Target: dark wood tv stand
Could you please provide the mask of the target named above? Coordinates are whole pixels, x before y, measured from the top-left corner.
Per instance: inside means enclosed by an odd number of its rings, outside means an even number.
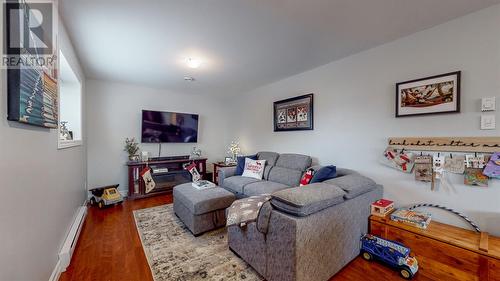
[[[188,171],[184,170],[184,165],[194,162],[203,179],[207,179],[206,168],[206,158],[189,159],[189,157],[183,156],[174,156],[170,157],[153,158],[149,161],[135,161],[127,162],[128,170],[128,197],[132,199],[136,199],[165,194],[172,193],[173,187],[177,185],[191,181],[191,175]],[[156,184],[156,187],[148,193],[145,192],[145,184],[139,174],[148,165],[152,170],[152,176]],[[168,171],[155,172],[156,169],[168,169]]]

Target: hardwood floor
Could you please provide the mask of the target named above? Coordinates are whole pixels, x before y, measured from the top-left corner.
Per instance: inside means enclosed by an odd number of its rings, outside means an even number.
[[[151,207],[172,203],[171,194],[132,201],[126,201],[121,205],[100,210],[94,207],[90,208],[70,265],[67,270],[60,277],[59,281],[109,281],[120,280],[141,281],[153,280],[139,237],[137,233],[132,213],[133,210]],[[355,280],[385,281],[390,280],[402,280],[396,272],[376,262],[367,262],[358,257],[336,275],[329,281]],[[429,280],[417,275],[413,280]]]
[[[95,207],[90,208],[70,265],[67,270],[60,277],[59,281],[81,281],[148,280],[153,280],[135,225],[132,211],[164,204],[172,203],[172,196],[158,196],[145,199],[126,201],[121,205],[115,206],[101,210]]]

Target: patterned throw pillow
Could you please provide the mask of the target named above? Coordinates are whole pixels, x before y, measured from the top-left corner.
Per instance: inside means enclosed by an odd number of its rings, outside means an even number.
[[[310,168],[304,173],[300,181],[300,186],[304,186],[309,184],[313,177],[315,173],[314,169]]]
[[[244,170],[242,176],[247,177],[253,178],[261,180],[263,175],[266,160],[253,160],[249,158],[245,158],[245,165]]]

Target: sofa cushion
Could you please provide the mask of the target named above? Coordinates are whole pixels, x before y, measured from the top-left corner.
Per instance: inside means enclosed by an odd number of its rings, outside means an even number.
[[[246,196],[252,196],[266,194],[270,194],[276,191],[291,187],[284,184],[279,183],[270,181],[261,181],[259,182],[251,183],[245,186],[243,192]]]
[[[297,216],[307,216],[332,206],[340,203],[344,201],[344,196],[346,193],[341,188],[325,183],[315,183],[299,188],[292,188],[276,192],[272,194],[271,203],[275,209]]]
[[[275,166],[273,166],[269,173],[268,180],[271,181],[287,185],[293,187],[298,186],[302,175],[301,171]]]
[[[279,156],[279,154],[275,152],[258,152],[257,155],[258,160],[266,160],[266,165],[269,166],[274,166]]]
[[[326,180],[332,179],[336,177],[336,166],[332,165],[328,165],[330,166],[325,166],[320,168],[320,169],[315,172],[310,182],[310,183],[321,182],[325,181]]]
[[[256,182],[259,182],[260,180],[253,178],[246,177],[240,176],[234,176],[232,177],[226,178],[223,183],[223,187],[233,192],[242,194],[243,192],[244,187],[248,184]]]
[[[354,174],[349,174],[325,181],[324,183],[332,184],[339,187],[346,192],[345,199],[351,199],[372,190],[376,188],[376,183],[371,179],[356,173],[352,173]]]
[[[276,162],[275,166],[301,171],[305,171],[307,168],[311,166],[312,160],[310,156],[303,155],[297,154],[280,154],[279,157]]]
[[[271,169],[275,167],[273,166],[266,165],[264,169],[263,178],[264,180],[268,180],[270,171],[273,170]],[[267,164],[267,161],[266,162]]]
[[[199,215],[208,213],[217,210],[225,209],[231,205],[235,199],[234,194],[222,188],[218,187],[201,190],[192,187],[192,183],[188,183],[182,184],[174,187],[173,192],[174,202],[176,203],[180,202],[194,215]]]
[[[253,160],[257,160],[257,156],[256,154],[254,155],[242,156],[238,156],[237,159],[237,164],[236,168],[235,175],[242,175],[244,170],[245,164],[245,159],[248,158],[249,158]]]

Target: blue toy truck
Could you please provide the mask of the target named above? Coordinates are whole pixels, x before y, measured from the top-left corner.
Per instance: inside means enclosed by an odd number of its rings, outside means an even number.
[[[400,276],[407,280],[412,278],[418,270],[418,261],[413,257],[409,257],[410,249],[397,242],[384,239],[370,234],[366,234],[361,239],[361,254],[364,259],[369,261],[375,259],[379,260],[399,270]]]

